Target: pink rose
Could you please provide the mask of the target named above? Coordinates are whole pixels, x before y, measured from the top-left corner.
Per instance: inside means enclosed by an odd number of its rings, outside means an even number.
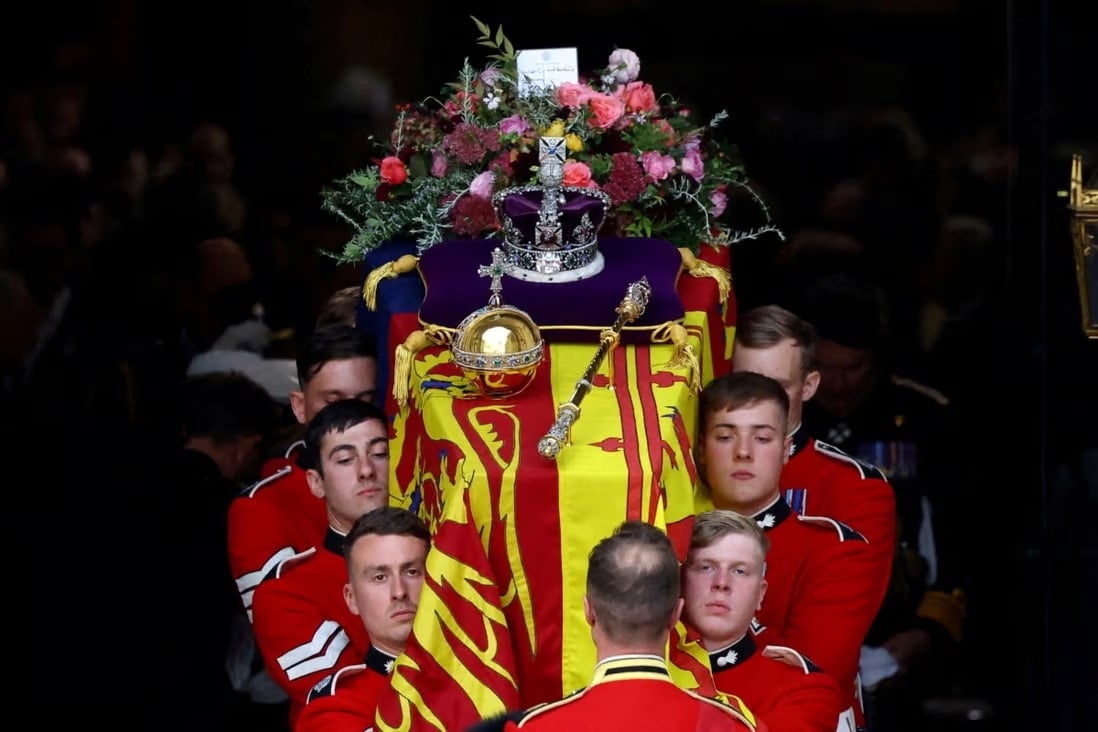
[[[721,217],[727,207],[728,199],[727,195],[722,187],[715,190],[710,194],[710,201],[712,205],[708,212],[715,218]]]
[[[688,146],[681,162],[681,167],[683,172],[693,178],[696,182],[700,182],[704,176],[704,161],[697,146]]]
[[[612,96],[595,93],[588,99],[587,104],[593,115],[593,126],[601,130],[608,129],[621,119],[625,111],[625,106],[622,100]]]
[[[520,115],[516,114],[500,120],[499,129],[502,134],[514,134],[523,135],[530,129],[530,125]]]
[[[650,151],[641,154],[641,162],[647,176],[654,181],[661,181],[667,178],[675,169],[675,160],[671,156],[662,154],[656,151]]]
[[[397,156],[387,156],[381,161],[380,168],[380,176],[382,181],[393,186],[398,186],[405,182],[408,176],[407,170],[403,162]]]
[[[564,82],[557,86],[557,96],[559,103],[563,106],[575,108],[579,108],[591,97],[595,94],[594,90],[583,84],[571,82]]]
[[[615,93],[625,104],[627,111],[637,114],[645,114],[656,110],[657,106],[655,93],[651,85],[643,82],[634,81],[624,85],[619,85]]]
[[[501,70],[496,67],[488,67],[481,72],[480,77],[481,80],[486,86],[493,87],[497,85],[503,75]]]
[[[617,49],[610,54],[608,69],[617,83],[628,83],[638,79],[640,68],[640,60],[636,53],[628,49]]]
[[[448,168],[446,155],[441,150],[437,149],[432,151],[432,160],[430,170],[430,174],[434,177],[440,178],[445,176]]]
[[[597,187],[596,183],[592,180],[591,171],[587,164],[580,162],[569,160],[565,162],[563,169],[563,185],[567,186],[582,187]]]
[[[485,171],[476,176],[470,184],[469,191],[472,196],[483,199],[489,199],[491,198],[494,181],[494,174],[490,171]]]

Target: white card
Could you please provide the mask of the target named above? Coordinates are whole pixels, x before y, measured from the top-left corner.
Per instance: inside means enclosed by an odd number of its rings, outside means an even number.
[[[579,78],[577,48],[564,48],[520,50],[517,54],[518,90],[521,96],[554,88],[565,82],[577,83]]]

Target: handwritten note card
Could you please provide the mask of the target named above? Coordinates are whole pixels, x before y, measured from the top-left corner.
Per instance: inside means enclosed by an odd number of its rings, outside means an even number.
[[[565,48],[521,50],[517,52],[518,89],[521,96],[553,88],[564,82],[578,82],[578,69],[577,48]]]

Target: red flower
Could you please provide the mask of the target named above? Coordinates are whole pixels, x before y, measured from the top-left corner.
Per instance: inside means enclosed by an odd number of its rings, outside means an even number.
[[[406,181],[408,177],[408,172],[403,162],[397,156],[387,156],[380,162],[380,176],[382,181],[391,185],[396,186],[400,185]]]
[[[610,195],[614,206],[618,206],[636,199],[646,189],[647,185],[643,171],[633,155],[629,153],[615,153],[611,159],[611,169],[608,182],[602,186],[603,191]]]
[[[462,236],[476,237],[486,231],[498,229],[498,224],[493,206],[490,201],[473,196],[462,196],[453,207],[451,214],[451,220],[455,234]]]

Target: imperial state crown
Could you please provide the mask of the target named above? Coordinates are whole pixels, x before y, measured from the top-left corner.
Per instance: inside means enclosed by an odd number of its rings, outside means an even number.
[[[565,137],[541,136],[539,140],[539,155],[538,184],[510,187],[497,192],[492,200],[502,231],[505,255],[512,266],[509,274],[520,279],[538,282],[572,282],[594,276],[603,270],[604,261],[598,249],[597,235],[611,207],[611,197],[597,189],[563,185],[563,172],[566,155]]]

